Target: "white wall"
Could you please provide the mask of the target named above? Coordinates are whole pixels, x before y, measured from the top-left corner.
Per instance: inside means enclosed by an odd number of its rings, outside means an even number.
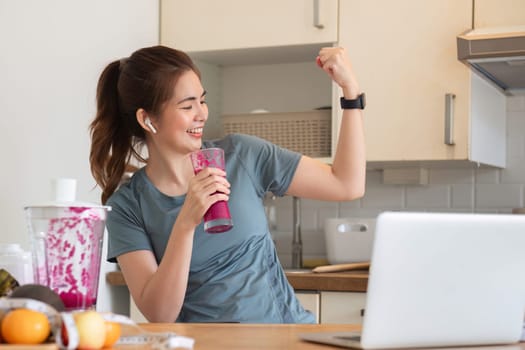
[[[23,206],[50,200],[50,180],[59,177],[72,177],[78,180],[77,199],[99,203],[100,191],[95,185],[89,169],[89,139],[88,126],[95,113],[95,91],[97,81],[102,69],[112,60],[131,55],[132,51],[144,46],[156,45],[159,41],[159,6],[157,0],[97,0],[83,1],[61,0],[0,0],[0,129],[2,133],[0,148],[3,152],[0,188],[0,220],[2,227],[0,242],[17,242],[29,249]],[[104,309],[110,307],[109,292],[102,277],[98,308]]]
[[[326,254],[323,227],[325,219],[331,217],[374,218],[381,212],[387,210],[413,211],[468,212],[493,213],[512,213],[512,208],[525,207],[525,96],[507,97],[507,165],[506,169],[486,168],[473,168],[467,169],[441,167],[430,169],[429,184],[424,186],[408,185],[383,185],[381,171],[367,171],[366,195],[361,199],[349,202],[338,203],[304,200],[301,204],[304,253],[306,259],[325,258]],[[280,257],[284,265],[289,265],[291,260],[292,202],[291,198],[285,197],[275,200],[277,217],[274,235]]]

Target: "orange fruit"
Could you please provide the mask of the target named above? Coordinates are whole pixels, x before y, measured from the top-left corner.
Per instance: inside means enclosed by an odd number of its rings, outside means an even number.
[[[40,312],[24,308],[18,308],[7,313],[2,320],[1,327],[1,331],[2,339],[8,343],[13,344],[39,344],[44,342],[49,337],[50,331],[50,324],[46,315]]]
[[[1,334],[1,323],[4,317],[8,312],[10,310],[4,309],[0,309],[0,343],[3,343],[4,342]]]
[[[104,343],[103,348],[107,348],[111,347],[117,342],[120,337],[121,333],[121,327],[120,323],[108,321],[105,321],[105,339]]]

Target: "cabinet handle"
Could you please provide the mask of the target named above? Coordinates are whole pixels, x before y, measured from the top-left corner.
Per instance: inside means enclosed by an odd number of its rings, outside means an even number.
[[[445,96],[445,126],[444,143],[447,145],[454,145],[455,143],[453,138],[454,110],[454,104],[455,94],[447,93]]]
[[[313,0],[313,26],[319,29],[323,29],[325,27],[324,26],[320,21],[320,6],[319,1],[321,0]]]

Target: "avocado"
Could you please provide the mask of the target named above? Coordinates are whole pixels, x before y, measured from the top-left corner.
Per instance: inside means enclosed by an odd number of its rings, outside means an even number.
[[[7,296],[11,294],[13,290],[20,286],[18,282],[8,271],[4,269],[0,269],[0,297]]]
[[[43,285],[35,284],[25,284],[14,289],[9,298],[28,298],[37,300],[41,301],[50,305],[59,312],[65,311],[65,306],[59,295],[52,290],[48,287]]]

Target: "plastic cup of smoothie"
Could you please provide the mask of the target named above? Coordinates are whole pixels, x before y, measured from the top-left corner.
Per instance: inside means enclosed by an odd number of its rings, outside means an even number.
[[[208,233],[220,233],[225,232],[231,229],[233,225],[227,201],[218,201],[213,204],[206,212],[204,215],[204,230]],[[191,153],[191,159],[195,174],[197,174],[204,169],[208,167],[213,167],[225,170],[225,161],[223,149],[217,148],[206,148]]]

